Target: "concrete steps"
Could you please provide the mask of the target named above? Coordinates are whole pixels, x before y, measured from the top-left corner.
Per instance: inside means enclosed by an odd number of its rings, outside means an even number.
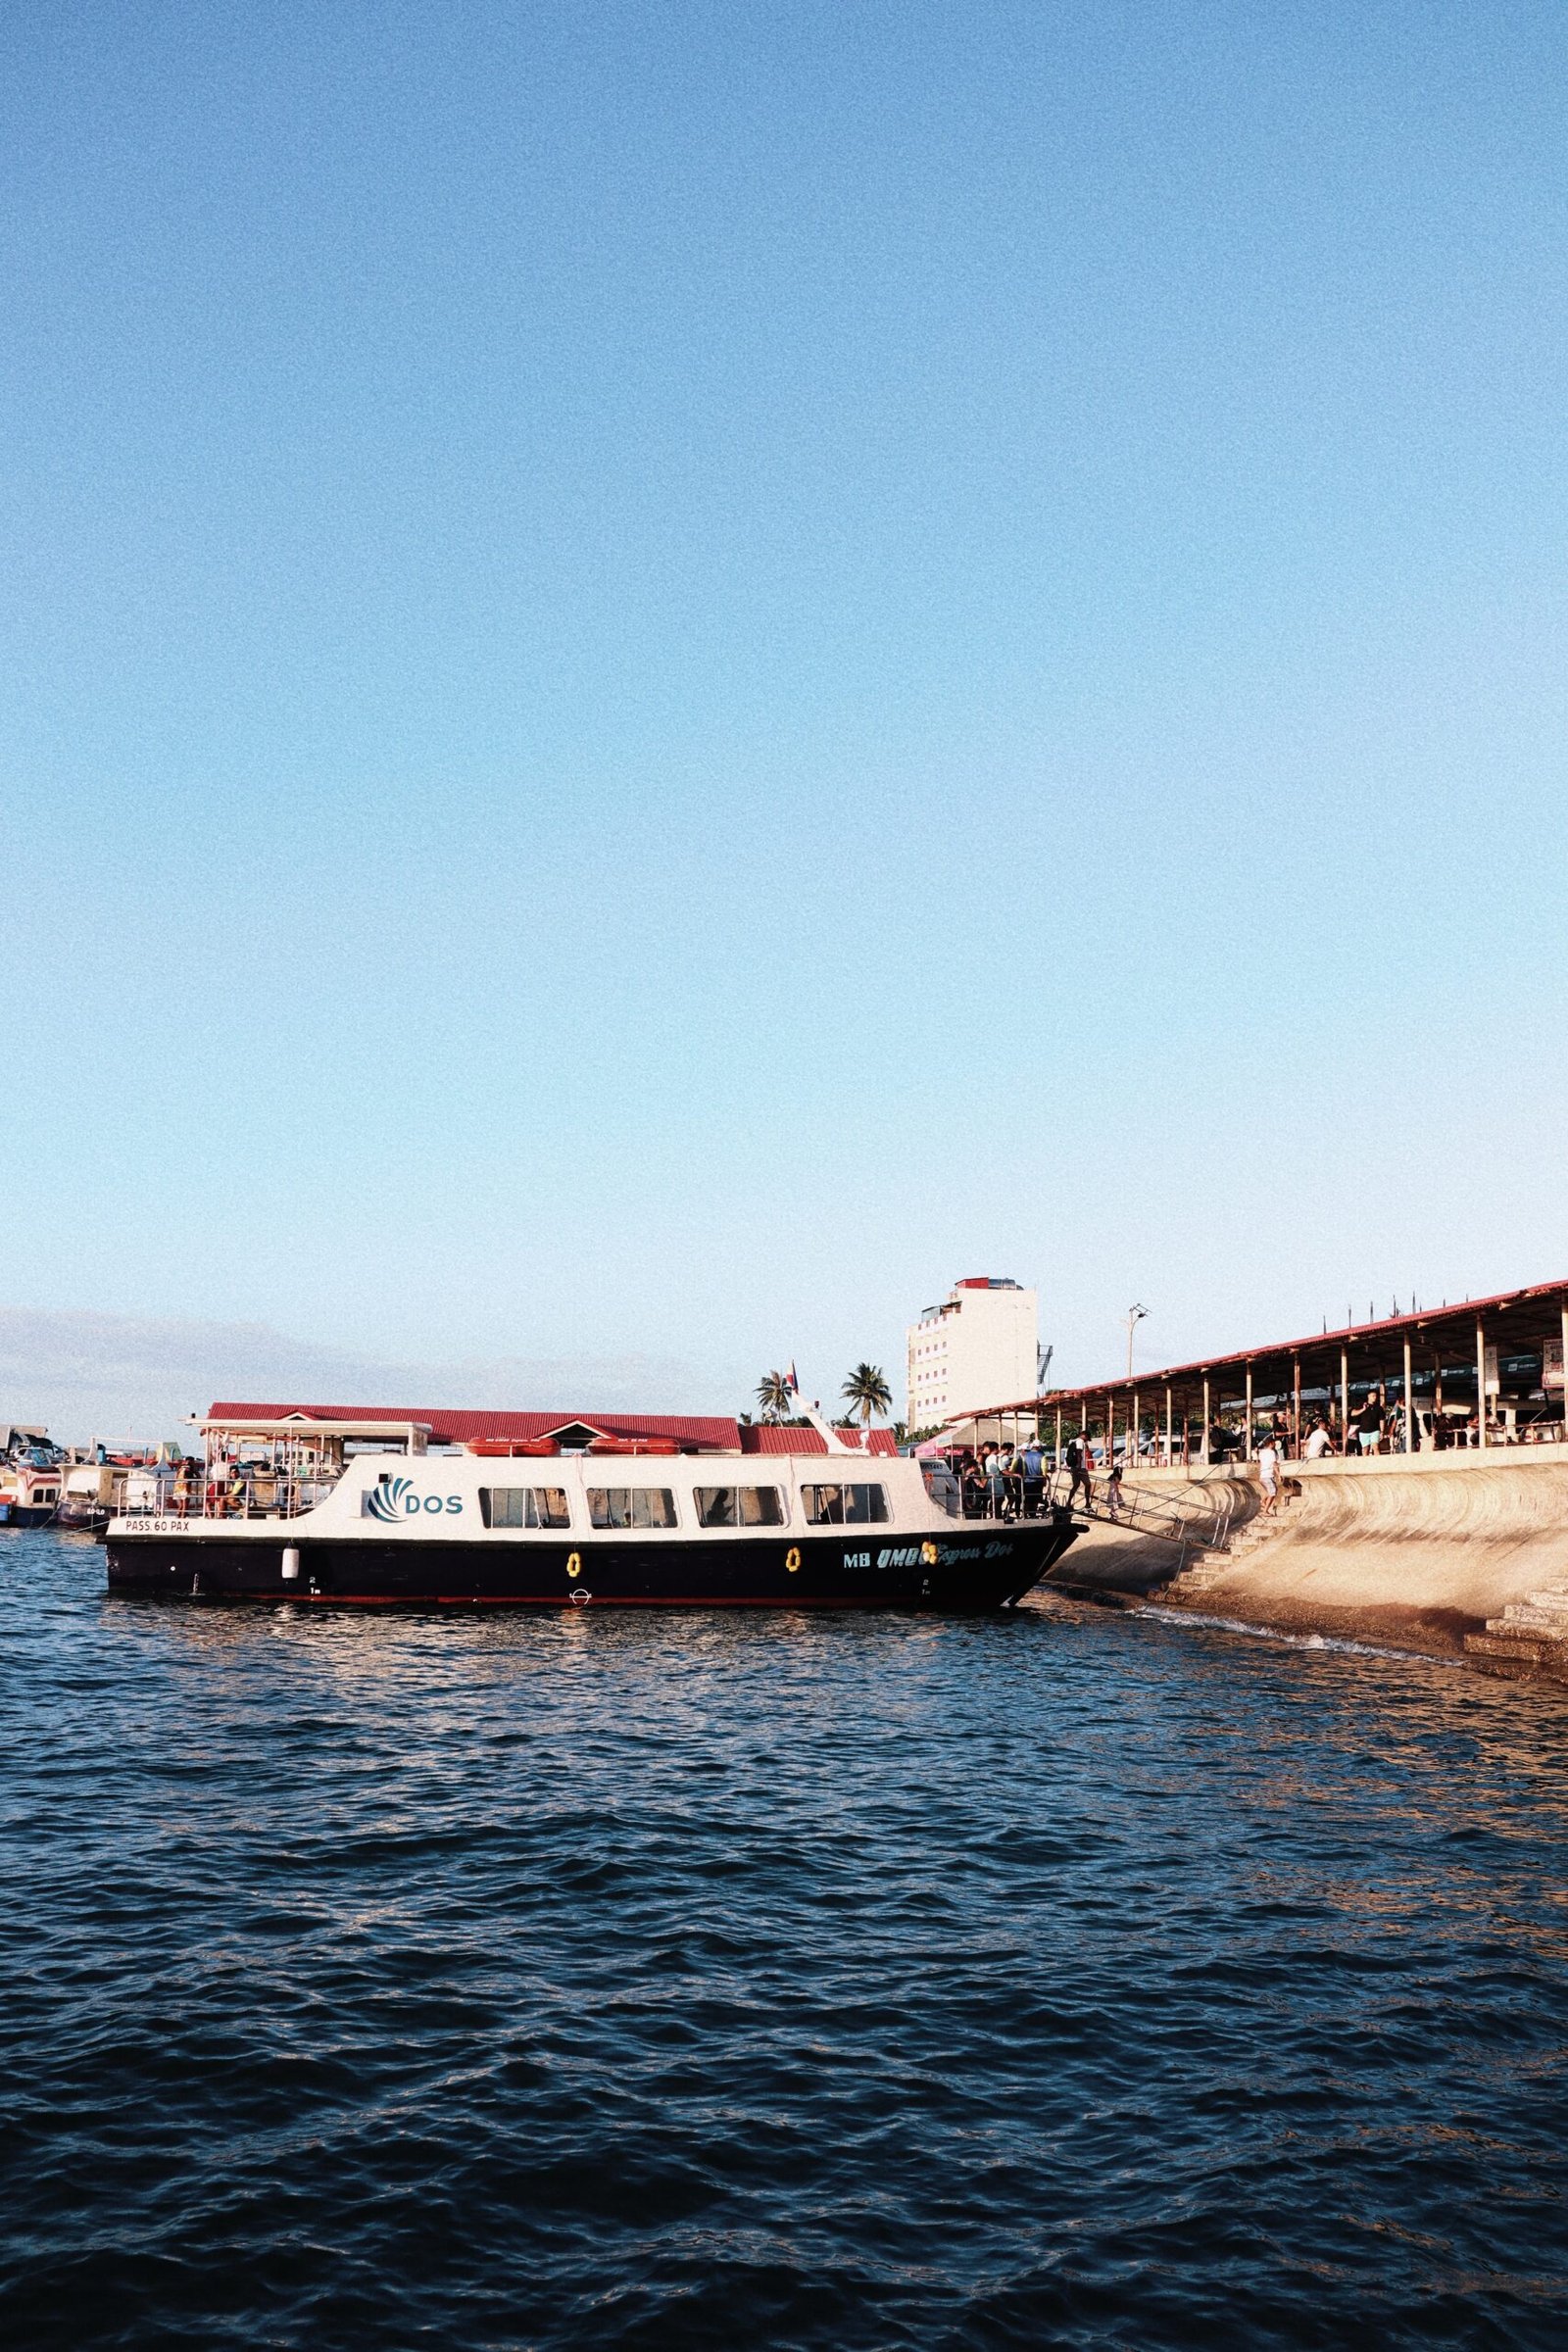
[[[1284,1509],[1267,1518],[1252,1517],[1233,1534],[1224,1549],[1204,1548],[1194,1549],[1183,1572],[1161,1592],[1161,1599],[1181,1605],[1200,1598],[1276,1539],[1287,1523]]]
[[[1466,1636],[1466,1655],[1481,1671],[1540,1673],[1568,1683],[1568,1587],[1532,1592],[1524,1600],[1510,1603],[1501,1617],[1489,1619],[1484,1633]]]
[[[1505,1638],[1528,1637],[1560,1642],[1568,1638],[1568,1616],[1528,1602],[1510,1604],[1503,1617],[1489,1621],[1489,1632],[1495,1633],[1500,1629]]]
[[[1278,1534],[1283,1523],[1279,1518],[1262,1522],[1252,1521],[1231,1539],[1228,1548],[1230,1557],[1244,1556],[1267,1544]]]
[[[1224,1572],[1222,1567],[1201,1565],[1190,1566],[1163,1591],[1162,1598],[1182,1598],[1204,1592],[1222,1580]]]

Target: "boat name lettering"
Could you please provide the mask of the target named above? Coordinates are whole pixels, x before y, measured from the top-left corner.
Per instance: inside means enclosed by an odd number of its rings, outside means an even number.
[[[362,1496],[362,1514],[388,1524],[423,1513],[436,1514],[460,1514],[464,1507],[462,1497],[456,1494],[441,1495],[416,1494],[410,1479],[400,1477],[379,1483]]]

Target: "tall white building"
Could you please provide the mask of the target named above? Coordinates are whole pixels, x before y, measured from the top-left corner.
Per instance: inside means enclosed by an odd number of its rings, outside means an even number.
[[[923,1429],[983,1408],[1034,1396],[1037,1386],[1037,1293],[1005,1278],[974,1277],[957,1282],[946,1301],[926,1309],[907,1333],[907,1425]]]

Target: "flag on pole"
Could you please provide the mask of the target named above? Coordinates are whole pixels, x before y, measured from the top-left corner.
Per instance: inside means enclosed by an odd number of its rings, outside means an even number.
[[[799,1394],[799,1383],[795,1365],[792,1359],[786,1375],[786,1384],[789,1391],[793,1394]]]

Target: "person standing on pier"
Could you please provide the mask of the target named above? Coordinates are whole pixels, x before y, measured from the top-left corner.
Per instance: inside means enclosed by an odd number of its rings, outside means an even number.
[[[1273,1433],[1269,1431],[1258,1453],[1259,1478],[1262,1494],[1260,1515],[1267,1517],[1275,1515],[1278,1503],[1280,1473],[1280,1456]]]

